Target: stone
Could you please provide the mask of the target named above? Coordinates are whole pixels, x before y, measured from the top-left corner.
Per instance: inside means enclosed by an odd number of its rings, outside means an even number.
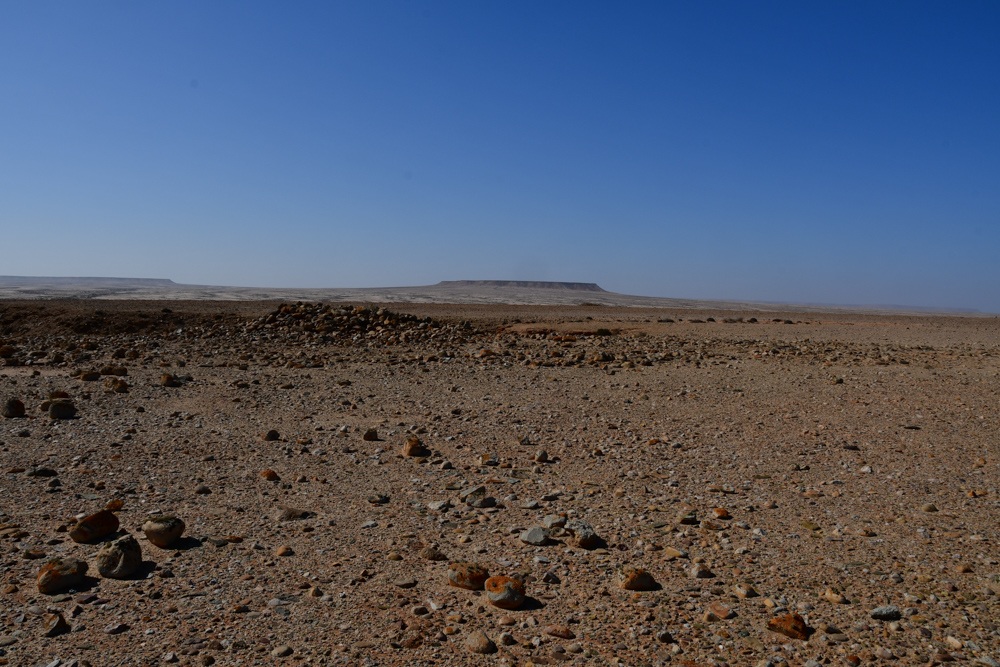
[[[76,542],[91,542],[100,538],[117,532],[120,524],[117,516],[111,510],[102,510],[80,520],[69,533],[70,538]]]
[[[96,555],[96,564],[99,572],[104,578],[123,579],[134,573],[138,568],[142,560],[141,547],[135,538],[130,535],[125,535],[104,545]]]
[[[569,535],[568,542],[573,546],[584,549],[594,549],[600,546],[601,541],[591,524],[585,521],[574,519],[569,521],[565,524],[564,529]]]
[[[767,624],[767,629],[771,631],[793,639],[804,640],[808,640],[808,628],[803,618],[798,613],[791,613],[786,615],[769,620]]]
[[[406,589],[415,587],[417,585],[417,581],[411,577],[404,577],[399,579],[396,579],[393,583],[396,587]]]
[[[563,528],[567,522],[567,517],[560,515],[548,515],[543,518],[542,523],[546,529],[554,529]]]
[[[402,447],[402,452],[404,456],[413,457],[427,457],[430,453],[424,446],[422,441],[417,437],[413,435],[409,435],[405,440]]]
[[[182,384],[180,380],[171,374],[161,374],[160,385],[168,388],[176,388],[181,386]]]
[[[364,431],[363,437],[363,441],[378,441],[378,434],[376,428],[369,428]]]
[[[555,624],[546,626],[543,630],[544,633],[548,635],[564,639],[575,639],[576,636],[568,626]]]
[[[931,513],[938,512],[938,508],[932,503],[928,503],[921,506],[920,510],[926,513]]]
[[[828,588],[823,595],[824,599],[834,604],[848,604],[849,600],[834,588]]]
[[[418,552],[418,556],[426,560],[437,561],[443,561],[448,559],[446,555],[433,546],[425,546]]]
[[[0,411],[0,416],[7,418],[21,418],[25,416],[26,412],[23,402],[16,398],[9,398],[4,403]]]
[[[276,517],[278,521],[290,521],[301,520],[309,517],[310,513],[309,511],[291,507],[285,507],[280,509]]]
[[[894,605],[888,605],[886,606],[881,606],[874,609],[870,612],[870,615],[873,619],[886,622],[891,621],[897,621],[902,617],[899,608]]]
[[[715,615],[718,619],[725,620],[733,618],[735,614],[728,606],[720,602],[716,601],[709,604],[707,611]]]
[[[266,481],[272,482],[276,481],[280,481],[280,476],[274,470],[270,469],[266,469],[260,472],[260,477]]]
[[[294,551],[291,547],[286,545],[281,545],[283,546],[279,546],[275,553],[280,557],[286,557],[294,555]]]
[[[76,415],[77,410],[72,402],[68,399],[57,399],[50,402],[48,412],[50,419],[55,420],[62,420],[71,419]]]
[[[87,562],[71,557],[65,557],[51,559],[41,567],[37,576],[37,586],[40,593],[51,594],[67,588],[71,588],[81,583],[88,568]]]
[[[752,585],[744,583],[734,585],[734,593],[738,598],[743,599],[756,597],[759,595]]]
[[[502,609],[510,610],[519,608],[524,602],[526,597],[524,585],[521,581],[504,576],[495,576],[487,579],[484,583],[487,599],[492,605]]]
[[[43,636],[51,638],[70,631],[70,627],[61,613],[48,614],[45,618],[43,625]]]
[[[280,433],[276,430],[272,429],[262,434],[261,439],[264,441],[276,441],[280,439]]]
[[[194,492],[197,495],[207,495],[212,493],[211,488],[204,484],[200,484],[195,487]]]
[[[287,645],[279,645],[274,648],[271,652],[272,657],[286,657],[290,656],[295,652],[292,648]]]
[[[548,531],[541,527],[534,527],[522,532],[519,536],[520,541],[533,546],[542,546],[546,544],[549,538]]]
[[[478,564],[461,561],[449,563],[448,576],[449,585],[468,590],[483,590],[485,582],[489,578],[489,574],[486,568]]]
[[[113,635],[122,633],[128,630],[129,626],[125,624],[117,622],[112,622],[103,629],[104,633]]]
[[[480,654],[491,654],[496,652],[497,648],[494,642],[481,630],[476,630],[467,636],[464,643],[467,649],[473,653]]]
[[[538,450],[535,454],[534,461],[540,463],[546,463],[549,459],[547,452],[544,450]]]
[[[142,525],[142,529],[148,541],[155,546],[162,548],[167,548],[174,542],[181,537],[185,529],[185,524],[181,519],[171,516],[161,516],[147,519]]]
[[[715,577],[715,575],[705,563],[694,563],[689,571],[689,575],[693,578],[699,579]]]
[[[643,568],[627,566],[620,573],[619,587],[624,590],[641,591],[646,591],[653,590],[658,586],[653,577]]]

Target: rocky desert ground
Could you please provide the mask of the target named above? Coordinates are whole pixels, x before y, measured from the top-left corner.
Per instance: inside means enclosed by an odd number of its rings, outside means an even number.
[[[553,306],[108,300],[0,302],[0,622],[0,664],[63,667],[135,665],[719,665],[1000,664],[998,421],[1000,319],[882,314]]]

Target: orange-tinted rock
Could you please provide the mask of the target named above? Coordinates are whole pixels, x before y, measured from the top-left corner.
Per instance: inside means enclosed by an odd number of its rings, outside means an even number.
[[[259,474],[263,479],[267,481],[279,481],[280,479],[279,475],[275,471],[271,469],[265,469]]]
[[[450,586],[458,587],[469,590],[483,590],[486,580],[490,577],[485,567],[474,563],[462,562],[452,562],[449,566],[448,577]]]
[[[548,635],[565,639],[574,639],[576,636],[566,625],[549,625],[544,628],[544,633]]]
[[[75,558],[66,557],[50,559],[39,571],[36,582],[39,592],[45,594],[49,594],[81,584],[88,567],[87,563]]]
[[[430,453],[425,449],[421,440],[415,436],[411,435],[406,440],[404,443],[402,452],[404,456],[412,456],[417,457],[426,456]]]
[[[160,382],[161,386],[166,387],[173,388],[180,387],[182,383],[176,378],[170,374],[162,374]]]
[[[769,620],[767,624],[768,630],[783,635],[792,639],[805,640],[808,638],[808,628],[803,618],[795,612],[790,614]]]
[[[525,589],[522,582],[505,576],[496,576],[487,579],[484,583],[487,598],[490,603],[501,609],[515,609],[521,606],[525,599]]]
[[[720,508],[715,508],[711,511],[717,519],[724,520],[729,519],[730,515],[728,511],[724,508],[718,507]]]
[[[656,583],[652,576],[643,568],[627,567],[622,572],[619,585],[623,590],[642,591],[652,590],[656,587]]]
[[[102,510],[79,521],[76,525],[70,532],[70,537],[76,542],[89,542],[104,536],[115,533],[119,527],[119,521],[116,515],[109,510]]]

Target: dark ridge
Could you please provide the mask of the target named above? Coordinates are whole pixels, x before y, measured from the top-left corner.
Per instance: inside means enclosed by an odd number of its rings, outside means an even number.
[[[73,287],[77,286],[94,287],[106,286],[111,287],[147,287],[176,285],[173,281],[166,279],[95,277],[36,277],[14,276],[0,276],[0,285],[9,286],[66,286]]]
[[[532,281],[495,280],[459,280],[455,281],[441,281],[435,286],[446,287],[503,287],[564,290],[571,291],[606,292],[595,283],[567,282]]]

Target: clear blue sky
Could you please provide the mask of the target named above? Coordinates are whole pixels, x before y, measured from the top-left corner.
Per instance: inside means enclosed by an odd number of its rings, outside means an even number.
[[[385,286],[429,284],[446,278],[594,281],[613,291],[658,296],[965,307],[1000,313],[1000,3],[984,2],[432,2],[101,2],[0,0],[0,274],[164,277],[187,283],[268,286]]]

